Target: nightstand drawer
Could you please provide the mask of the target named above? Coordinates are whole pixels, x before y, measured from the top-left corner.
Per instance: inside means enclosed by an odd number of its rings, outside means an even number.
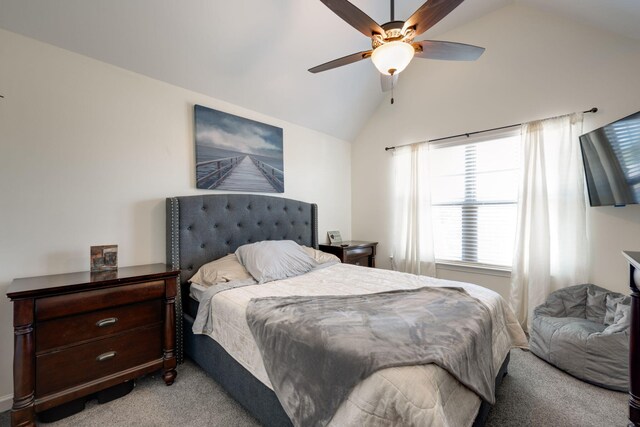
[[[373,247],[366,247],[364,248],[350,248],[345,251],[345,262],[349,263],[357,259],[373,255]]]
[[[162,360],[161,333],[161,324],[138,329],[126,333],[76,346],[60,351],[56,351],[36,356],[36,398],[77,385],[94,380],[158,359]]]
[[[36,320],[40,321],[75,314],[98,310],[119,305],[130,304],[147,300],[160,298],[164,295],[165,287],[164,281],[151,281],[153,282],[142,283],[77,293],[56,296],[40,299],[36,301]]]
[[[40,354],[49,350],[121,332],[138,327],[160,323],[162,319],[162,303],[160,299],[140,303],[110,308],[93,312],[38,322],[38,334],[36,334],[36,353]]]

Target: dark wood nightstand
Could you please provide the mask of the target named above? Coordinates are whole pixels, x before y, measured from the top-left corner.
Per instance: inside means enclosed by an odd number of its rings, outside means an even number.
[[[121,268],[115,271],[93,273],[85,272],[16,279],[10,285],[7,295],[13,302],[14,322],[14,401],[11,416],[12,426],[35,426],[35,413],[42,413],[63,404],[76,408],[66,410],[66,415],[84,409],[84,397],[97,393],[98,401],[108,401],[118,387],[122,390],[124,384],[144,374],[162,369],[165,383],[171,385],[176,377],[175,338],[175,301],[179,272],[162,263]]]
[[[342,263],[346,263],[371,267],[375,267],[375,261],[376,249],[378,242],[352,241],[346,241],[341,244],[331,244],[333,245],[319,244],[319,250],[336,255],[340,259]]]

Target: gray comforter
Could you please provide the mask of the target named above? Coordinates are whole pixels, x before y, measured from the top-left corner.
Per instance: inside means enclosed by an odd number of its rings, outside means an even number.
[[[306,297],[271,297],[252,300],[247,308],[247,321],[260,350],[269,379],[283,407],[296,426],[324,426],[330,421],[338,407],[356,384],[378,370],[391,367],[435,363],[490,403],[494,403],[494,374],[491,343],[492,327],[489,310],[478,300],[470,296],[461,288],[438,288],[426,287],[414,290],[402,290],[365,295]]]

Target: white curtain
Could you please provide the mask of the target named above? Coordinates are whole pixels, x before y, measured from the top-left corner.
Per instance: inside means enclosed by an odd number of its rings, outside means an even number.
[[[436,276],[433,241],[429,180],[429,147],[427,143],[398,147],[393,151],[394,178],[393,191],[394,196],[393,213],[394,235],[392,253],[392,266],[394,270],[423,275]]]
[[[575,114],[522,125],[522,136],[523,160],[518,209],[518,218],[511,281],[510,304],[522,326],[526,331],[534,308],[544,302],[550,292],[565,287],[586,282],[588,277],[589,253],[586,229],[586,208],[584,188],[584,175],[578,138],[582,131],[582,114]]]

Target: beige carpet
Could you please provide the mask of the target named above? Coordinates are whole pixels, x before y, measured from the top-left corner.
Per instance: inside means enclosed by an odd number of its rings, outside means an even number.
[[[498,391],[497,404],[490,413],[486,426],[586,427],[625,426],[627,417],[627,394],[598,388],[580,381],[547,364],[530,353],[513,349],[509,373]],[[167,388],[159,377],[146,377],[139,380],[135,389],[127,396],[103,405],[90,401],[83,412],[55,423],[41,425],[56,427],[129,426],[133,427],[170,426],[192,427],[207,426],[258,426],[257,422],[250,416],[195,365],[189,362],[179,366],[178,379],[173,386]],[[0,426],[9,426],[8,412],[0,415]]]
[[[628,394],[609,390],[594,386],[577,379],[548,364],[531,353],[520,350],[512,350],[509,371],[497,393],[497,403],[491,411],[486,426],[490,427],[501,426],[572,427],[623,427],[627,425]]]

